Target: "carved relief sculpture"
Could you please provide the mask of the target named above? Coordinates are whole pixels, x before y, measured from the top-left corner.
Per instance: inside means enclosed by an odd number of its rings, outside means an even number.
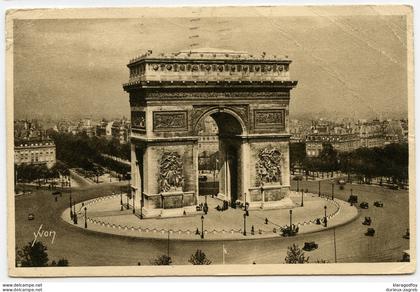
[[[160,167],[159,171],[159,175],[158,182],[160,192],[181,191],[184,183],[184,179],[182,174],[183,172],[183,163],[181,158],[179,154],[175,152],[164,152],[159,162]]]
[[[261,150],[258,155],[258,159],[256,163],[257,181],[257,185],[262,185],[266,183],[281,183],[281,162],[282,156],[279,150],[272,147],[268,147]]]
[[[134,128],[145,129],[145,112],[143,111],[133,111],[131,112],[132,118],[131,116],[132,122],[132,127]]]

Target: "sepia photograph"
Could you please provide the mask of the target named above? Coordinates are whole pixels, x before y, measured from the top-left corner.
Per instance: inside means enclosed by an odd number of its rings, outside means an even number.
[[[416,264],[415,219],[415,177],[413,63],[413,19],[411,6],[314,6],[117,8],[9,10],[6,16],[6,63],[7,95],[8,255],[9,275],[20,277],[88,276],[249,275],[400,274],[414,273]]]

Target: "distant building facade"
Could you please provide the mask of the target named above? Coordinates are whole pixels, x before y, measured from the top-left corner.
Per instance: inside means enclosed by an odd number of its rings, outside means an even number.
[[[218,128],[214,120],[209,115],[206,118],[202,120],[199,126],[198,135],[199,139],[198,144],[199,170],[212,170],[216,168],[215,161],[219,148]]]
[[[79,121],[77,128],[77,132],[80,133],[85,133],[87,136],[92,137],[94,136],[96,131],[95,130],[96,127],[93,124],[92,120],[89,118],[84,118]]]
[[[331,144],[334,149],[339,152],[347,152],[352,151],[360,147],[360,141],[359,134],[351,127],[347,125],[331,125],[327,123],[320,123],[322,124],[317,124],[312,127],[312,132],[306,136],[306,155],[309,157],[318,157],[321,153],[323,149],[323,145],[327,144]]]
[[[53,141],[49,140],[45,140],[43,141],[26,141],[16,142],[14,147],[15,155],[15,161],[14,159],[16,165],[29,164],[33,165],[42,164],[46,164],[49,169],[56,163],[56,147]]]
[[[370,148],[379,147],[383,147],[385,143],[385,139],[383,123],[376,119],[372,121],[359,124],[360,146],[363,147]]]
[[[121,120],[117,120],[112,123],[111,130],[111,134],[113,138],[119,140],[120,144],[125,144],[129,142],[130,132],[131,131],[130,122],[124,118]]]

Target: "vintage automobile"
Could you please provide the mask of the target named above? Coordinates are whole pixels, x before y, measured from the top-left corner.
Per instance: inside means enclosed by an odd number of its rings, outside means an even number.
[[[372,222],[371,217],[365,217],[364,222],[361,223],[364,225],[370,226]]]
[[[352,204],[354,204],[358,202],[358,196],[354,195],[350,195],[348,199],[348,202]]]
[[[35,218],[34,214],[33,213],[29,213],[28,216],[28,220],[34,220]]]
[[[383,207],[383,202],[379,201],[375,201],[374,204],[375,207]]]
[[[296,180],[302,181],[303,180],[303,176],[301,175],[295,175],[293,178],[293,180],[298,181]]]
[[[206,182],[207,180],[207,176],[203,175],[200,175],[199,177],[199,181],[202,182]]]
[[[367,236],[374,236],[375,232],[375,229],[373,228],[368,228],[366,233],[364,234]]]
[[[359,204],[360,208],[364,209],[368,209],[369,208],[369,204],[366,202],[362,202],[361,204],[360,202],[360,206]]]
[[[313,241],[309,242],[305,242],[304,245],[303,250],[307,251],[311,251],[318,248],[318,244],[317,244]]]
[[[336,182],[340,185],[345,185],[346,183],[347,182],[343,179],[340,179]]]
[[[290,226],[280,227],[280,232],[283,237],[295,236],[299,231],[299,227],[293,224]]]

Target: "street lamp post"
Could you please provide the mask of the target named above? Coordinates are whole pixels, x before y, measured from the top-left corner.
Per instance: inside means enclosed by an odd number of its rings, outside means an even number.
[[[167,245],[167,255],[169,259],[170,244],[170,230],[168,230]]]
[[[290,231],[292,227],[292,210],[289,210],[289,213],[290,217],[289,215],[290,219]]]
[[[127,201],[126,205],[127,203],[127,209],[129,209],[129,195],[127,191],[126,197]]]
[[[69,202],[70,200],[70,219],[73,220],[73,216],[72,205],[72,197],[70,192]]]
[[[132,193],[133,203],[133,214],[135,214],[135,193]]]
[[[122,193],[122,189],[120,189],[120,210],[123,211],[123,206]]]
[[[302,191],[301,194],[302,192],[301,199],[301,207],[305,206],[304,205],[304,200],[303,199],[304,193],[303,189]]]
[[[334,181],[332,184],[332,197],[331,197],[333,201],[334,199]]]
[[[243,214],[244,222],[244,228],[243,235],[246,236],[246,213]]]
[[[87,207],[84,207],[85,215],[85,228],[87,228]]]
[[[73,215],[73,223],[77,225],[78,224],[78,220],[75,206],[76,204],[77,203],[73,202],[73,208],[74,206]]]
[[[324,227],[327,227],[327,207],[325,204],[324,209]]]
[[[319,192],[318,193],[320,198],[321,194],[321,182],[320,180],[318,184],[319,186]]]
[[[201,228],[202,226],[201,231],[201,239],[204,239],[204,217],[202,214],[201,218],[202,224]]]
[[[297,178],[296,182],[297,180],[297,192],[299,192],[299,178]]]
[[[77,213],[76,212],[76,203],[73,199],[73,214],[75,217]]]
[[[141,193],[140,208],[140,218],[143,219],[143,215],[144,199],[142,191]]]

